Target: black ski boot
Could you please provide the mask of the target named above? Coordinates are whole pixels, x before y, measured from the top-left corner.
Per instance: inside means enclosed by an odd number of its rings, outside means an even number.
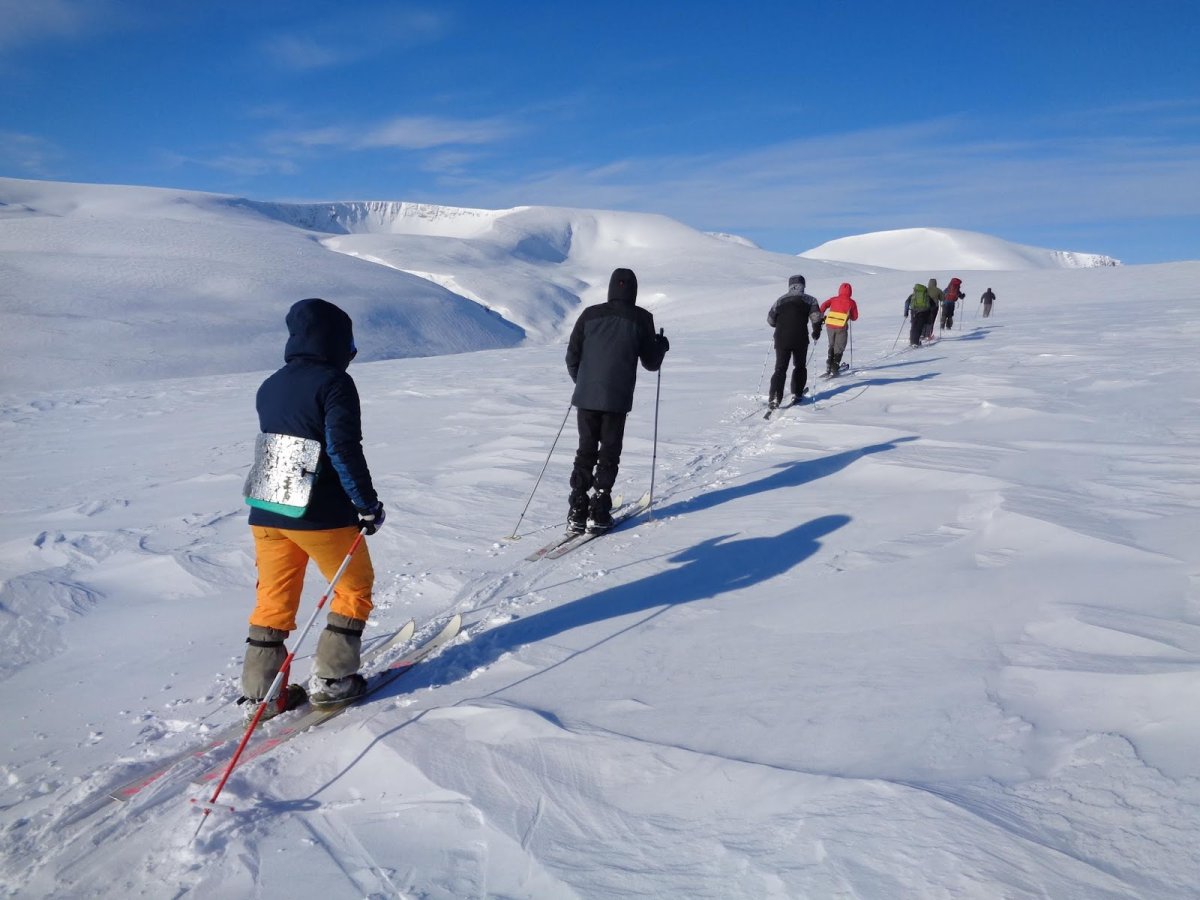
[[[604,532],[613,526],[613,519],[611,515],[612,499],[609,490],[597,489],[590,501],[588,526],[588,530],[592,532]]]
[[[569,498],[569,509],[567,521],[567,531],[571,534],[581,534],[587,529],[589,508],[589,500],[586,492],[573,490]]]

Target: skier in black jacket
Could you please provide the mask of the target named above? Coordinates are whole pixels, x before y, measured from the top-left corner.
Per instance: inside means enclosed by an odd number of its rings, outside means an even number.
[[[570,483],[568,530],[579,534],[586,529],[603,530],[611,526],[612,490],[618,470],[627,414],[631,410],[639,360],[648,371],[658,371],[670,344],[664,335],[656,334],[652,313],[636,306],[637,280],[631,269],[617,268],[610,277],[607,302],[586,307],[571,332],[565,359],[569,374],[576,386],[571,401],[576,406],[579,441]]]
[[[792,402],[799,403],[807,383],[807,356],[810,328],[813,341],[820,337],[822,319],[819,302],[813,297],[805,293],[806,282],[802,274],[789,277],[788,292],[776,300],[768,312],[767,321],[774,330],[774,345],[776,353],[776,364],[770,383],[768,403],[772,410],[781,403],[789,362],[794,362],[791,384]]]

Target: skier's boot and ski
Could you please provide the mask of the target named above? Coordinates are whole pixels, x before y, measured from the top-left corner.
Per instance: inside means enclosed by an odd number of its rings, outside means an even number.
[[[587,528],[589,509],[589,502],[588,489],[591,485],[583,483],[587,480],[578,470],[574,470],[571,477],[571,491],[569,497],[569,508],[567,522],[567,533],[572,535],[583,533]]]
[[[592,533],[602,533],[612,528],[614,523],[611,513],[612,505],[611,491],[604,489],[596,489],[591,499],[588,514],[587,530]]]
[[[242,696],[237,701],[243,708],[243,716],[248,723],[253,718],[288,656],[284,643],[288,635],[287,631],[251,625],[246,642],[249,646],[244,659],[242,678]],[[287,683],[288,676],[285,672],[284,686],[263,711],[261,722],[304,704],[309,699],[303,685]]]
[[[365,677],[360,674],[362,632],[367,622],[330,612],[326,627],[319,638],[313,671],[309,684],[309,702],[316,707],[326,707],[350,702],[360,697],[366,692],[367,684]]]

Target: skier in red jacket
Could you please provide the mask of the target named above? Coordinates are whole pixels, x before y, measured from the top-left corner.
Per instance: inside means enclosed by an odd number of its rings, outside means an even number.
[[[941,305],[941,328],[947,330],[952,329],[956,303],[963,298],[962,283],[960,279],[956,277],[951,279],[944,294],[944,298]]]
[[[852,296],[852,286],[848,283],[841,283],[838,296],[827,299],[819,308],[824,317],[824,323],[827,330],[829,346],[826,371],[823,377],[837,377],[841,368],[841,360],[849,338],[849,323],[858,319],[858,307]]]

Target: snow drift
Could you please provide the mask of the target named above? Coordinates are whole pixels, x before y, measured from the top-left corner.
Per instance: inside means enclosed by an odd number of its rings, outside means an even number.
[[[855,263],[902,270],[1015,270],[1094,267],[1120,265],[1119,261],[1103,255],[1044,249],[1013,243],[981,233],[948,228],[909,228],[845,237],[824,243],[799,255],[804,258]]]

